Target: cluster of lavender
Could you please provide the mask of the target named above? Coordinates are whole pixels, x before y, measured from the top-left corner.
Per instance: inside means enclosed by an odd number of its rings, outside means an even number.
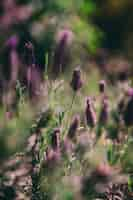
[[[21,96],[27,95],[28,98],[33,102],[37,102],[42,94],[41,93],[41,85],[43,82],[43,77],[40,69],[36,61],[34,47],[32,43],[31,42],[27,42],[23,45],[24,53],[20,53],[18,49],[18,48],[20,44],[20,38],[16,35],[12,35],[6,42],[4,47],[3,52],[6,52],[7,56],[6,66],[1,66],[1,77],[2,77],[0,81],[1,87],[1,100],[0,100],[2,104],[6,109],[7,113],[7,116],[11,116],[13,111],[17,112],[17,106],[19,103]],[[5,72],[5,67],[7,68]]]
[[[75,115],[73,118],[73,119],[68,130],[68,132],[63,142],[63,144],[61,144],[60,138],[61,130],[59,129],[55,129],[53,132],[51,139],[51,147],[50,149],[48,148],[45,155],[45,160],[47,164],[48,161],[48,163],[52,161],[52,166],[54,166],[53,164],[53,160],[55,161],[59,161],[61,158],[61,148],[63,148],[63,152],[72,153],[72,152],[74,149],[74,144],[73,142],[77,136],[76,135],[77,132],[80,126],[80,117],[79,115]],[[98,123],[103,124],[103,126],[107,124],[109,117],[109,109],[107,95],[106,97],[105,90],[106,84],[103,80],[99,82],[99,88],[100,94],[102,98],[102,104],[100,113],[98,121],[91,97],[88,97],[86,101],[85,116],[85,120],[88,127],[92,128],[96,127],[97,122]],[[77,93],[81,88],[83,86],[83,82],[81,74],[81,71],[79,67],[75,68],[72,75],[72,80],[70,84],[73,91]]]
[[[32,8],[31,4],[27,5],[23,4],[24,5],[20,5],[14,0],[8,0],[6,1],[1,1],[0,8],[1,6],[2,13],[0,17],[0,29],[1,29],[5,31],[9,30],[13,25],[17,24],[22,23],[30,17],[33,13],[33,6]]]
[[[80,131],[81,120],[79,115],[75,115],[72,121],[69,126],[68,130],[65,130],[66,134],[64,137],[62,134],[62,125],[53,128],[51,135],[49,135],[50,139],[50,143],[45,150],[42,159],[40,153],[40,149],[44,141],[42,132],[42,128],[49,128],[46,126],[49,126],[48,121],[52,120],[52,115],[54,115],[54,112],[52,113],[48,111],[42,114],[38,121],[37,120],[35,129],[32,130],[32,133],[28,140],[28,143],[26,147],[25,157],[28,161],[30,165],[27,168],[27,163],[23,166],[25,170],[26,166],[28,171],[24,172],[24,176],[26,175],[30,176],[33,190],[37,190],[39,182],[41,171],[45,168],[46,172],[50,170],[53,172],[59,167],[62,162],[64,157],[70,159],[76,155],[78,145],[80,146],[81,141],[78,141],[78,137],[82,138],[82,134]],[[100,111],[98,115],[94,105],[94,100],[90,96],[86,98],[86,102],[84,110],[85,124],[88,128],[84,127],[85,134],[91,135],[91,131],[95,133],[93,140],[93,147],[96,146],[98,140],[104,131],[107,138],[112,138],[108,133],[108,127],[110,123],[111,119],[111,109],[109,106],[109,99],[106,88],[107,86],[105,80],[101,80],[98,84],[99,90],[99,95],[97,99],[100,103]],[[80,177],[80,181],[81,185],[80,189],[80,193],[85,197],[88,193],[88,187],[91,188],[90,195],[93,190],[93,194],[106,193],[109,195],[110,189],[110,184],[114,185],[114,172],[112,168],[106,162],[99,165],[95,167],[89,175]],[[31,42],[27,42],[25,45],[24,63],[26,67],[24,71],[23,81],[25,82],[30,98],[33,99],[38,100],[38,93],[40,86],[42,82],[41,75],[37,67],[35,57],[34,48]],[[118,123],[117,129],[121,123],[123,129],[123,125],[127,131],[132,127],[133,123],[133,89],[131,88],[127,91],[126,98],[124,95],[118,104],[115,113],[118,117],[117,121]],[[17,52],[18,38],[15,36],[8,41],[6,45],[9,47],[11,68],[12,73],[8,85],[13,89],[16,82],[19,78],[19,60]],[[84,83],[82,79],[82,75],[81,71],[79,67],[73,70],[72,79],[70,85],[75,95],[82,89]],[[16,179],[20,180],[20,177],[15,174],[11,184],[8,181],[8,185],[13,187],[16,182],[19,183]],[[61,41],[64,45],[67,35],[64,35],[64,40]],[[117,137],[113,140],[118,141]],[[20,170],[20,174],[24,171]],[[14,190],[13,191],[13,195],[15,195]],[[11,171],[9,178],[11,176]],[[15,188],[19,186],[17,185]]]
[[[80,116],[75,114],[68,130],[67,129],[67,134],[61,141],[61,128],[54,129],[51,138],[51,144],[46,150],[44,158],[43,165],[46,171],[51,168],[53,172],[59,166],[62,161],[62,158],[64,154],[69,156],[75,154],[77,146],[77,139],[79,135],[80,125]],[[81,187],[81,192],[84,197],[88,191],[88,187],[91,191],[89,192],[94,194],[97,193],[97,197],[103,196],[103,192],[105,197],[108,199],[113,195],[112,198],[117,198],[122,199],[124,194],[123,195],[124,189],[122,192],[119,187],[119,194],[114,188],[115,185],[121,185],[121,181],[123,181],[123,185],[126,184],[127,189],[127,179],[118,177],[114,180],[114,179],[118,174],[115,173],[113,168],[112,168],[107,164],[101,163],[97,168],[93,170],[89,176],[80,177]],[[109,98],[106,91],[106,83],[103,79],[99,83],[99,90],[101,103],[101,107],[100,112],[98,118],[93,104],[93,100],[90,96],[86,100],[86,105],[84,113],[87,126],[90,128],[88,134],[92,134],[90,130],[93,128],[96,132],[98,126],[105,128],[107,132],[107,127],[110,121],[111,115],[109,105]],[[122,114],[122,119],[126,126],[133,126],[133,120],[131,120],[132,115],[127,114],[131,112],[128,110],[133,108],[132,104],[133,98],[131,88],[128,92],[129,96],[128,100],[124,106]],[[78,92],[81,88],[83,84],[83,81],[81,75],[81,71],[78,67],[73,71],[72,80],[70,84],[74,92]],[[115,192],[112,195],[112,190],[115,190]],[[101,133],[104,129],[100,129]],[[95,139],[97,139],[97,135],[95,135]],[[80,140],[82,136],[82,132],[80,138]],[[99,134],[98,137],[99,139]]]

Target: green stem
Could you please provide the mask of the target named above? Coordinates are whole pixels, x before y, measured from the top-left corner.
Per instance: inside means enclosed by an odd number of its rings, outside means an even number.
[[[72,101],[70,107],[71,108],[67,111],[70,112],[71,112],[72,107],[76,96],[76,95],[75,91],[73,94]]]
[[[69,120],[72,109],[76,95],[76,92],[74,92],[72,97],[72,101],[69,108],[67,112],[67,117],[68,117],[66,122],[66,126],[64,132],[66,132],[67,128],[68,130],[69,124]]]
[[[48,53],[46,53],[45,58],[45,73],[44,71],[45,75],[46,81],[48,78],[48,66],[49,64]]]

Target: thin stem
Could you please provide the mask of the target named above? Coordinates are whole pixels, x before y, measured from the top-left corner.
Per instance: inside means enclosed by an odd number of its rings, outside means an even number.
[[[76,95],[76,92],[73,92],[72,101],[69,108],[66,112],[67,112],[67,117],[68,117],[66,122],[66,126],[64,132],[68,129],[69,125],[69,120],[72,109]]]
[[[44,71],[46,80],[48,79],[48,69],[49,61],[49,57],[48,53],[46,53],[45,58],[45,73]]]
[[[74,101],[76,96],[76,92],[73,93],[72,101],[70,106],[70,110],[68,110],[68,112],[71,111]]]
[[[62,65],[60,63],[59,68],[59,72],[61,75],[62,71]]]

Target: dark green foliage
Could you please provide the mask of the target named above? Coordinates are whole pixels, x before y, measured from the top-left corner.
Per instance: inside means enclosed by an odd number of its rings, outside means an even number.
[[[52,118],[53,114],[53,111],[51,109],[47,109],[46,111],[41,112],[35,120],[35,121],[32,126],[31,131],[31,132],[35,132],[42,128],[46,128],[44,127],[48,126],[48,124]]]
[[[110,164],[111,165],[116,165],[118,163],[120,156],[119,152],[118,151],[117,147],[114,146],[116,145],[110,145],[108,148],[107,153],[107,157]]]
[[[132,126],[133,124],[133,98],[131,98],[128,102],[126,107],[125,110],[124,115],[124,119],[126,126]]]

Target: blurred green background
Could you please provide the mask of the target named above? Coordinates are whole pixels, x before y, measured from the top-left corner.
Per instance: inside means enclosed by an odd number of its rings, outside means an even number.
[[[63,29],[69,29],[73,31],[74,35],[74,42],[72,51],[73,55],[76,55],[78,61],[74,61],[77,63],[80,59],[84,55],[88,53],[94,53],[98,47],[102,47],[108,49],[111,53],[118,52],[123,54],[132,58],[132,30],[133,1],[129,0],[105,0],[107,1],[99,0],[63,0],[65,1],[57,0],[15,0],[2,0],[0,3],[0,41],[1,49],[4,48],[4,43],[11,35],[16,33],[20,36],[20,40],[19,51],[23,51],[22,47],[25,41],[29,40],[34,41],[36,48],[36,54],[39,65],[44,65],[44,56],[47,51],[50,54],[53,50],[55,46],[56,39],[55,38],[57,32]],[[0,63],[2,64],[5,58],[1,54],[0,59]],[[85,54],[83,53],[85,50]]]

